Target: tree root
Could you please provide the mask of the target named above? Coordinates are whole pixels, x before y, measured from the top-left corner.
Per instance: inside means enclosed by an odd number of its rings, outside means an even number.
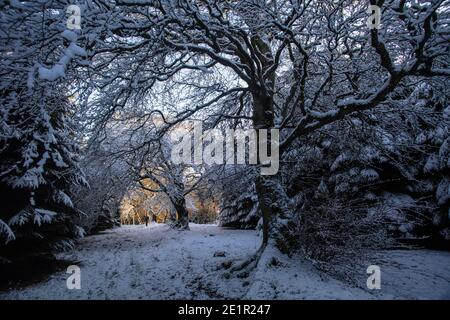
[[[227,278],[228,278],[234,275],[239,278],[247,278],[253,270],[257,267],[261,257],[267,245],[263,244],[249,259],[245,260],[241,263],[240,264],[233,267],[228,272],[223,275]]]
[[[174,221],[169,223],[170,228],[181,231],[187,230],[191,230],[190,229],[188,224],[183,224],[179,222],[181,221]]]

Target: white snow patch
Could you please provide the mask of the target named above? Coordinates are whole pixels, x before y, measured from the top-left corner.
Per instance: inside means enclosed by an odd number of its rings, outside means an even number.
[[[225,270],[219,266],[232,262],[233,266],[251,256],[258,248],[261,240],[254,231],[223,229],[215,225],[204,225],[190,224],[190,231],[176,231],[163,224],[152,223],[148,226],[125,226],[81,239],[75,250],[59,255],[63,258],[81,261],[81,290],[68,290],[65,282],[70,275],[63,271],[52,275],[47,281],[23,289],[0,293],[0,299],[226,299],[394,299],[429,299],[450,298],[450,253],[424,250],[379,252],[375,260],[366,263],[381,265],[381,290],[369,290],[364,286],[367,279],[366,268],[354,267],[361,286],[353,286],[320,273],[310,263],[299,256],[289,258],[272,247],[266,249],[255,271],[247,278],[232,277],[228,279],[224,277]],[[275,256],[278,264],[270,263]]]

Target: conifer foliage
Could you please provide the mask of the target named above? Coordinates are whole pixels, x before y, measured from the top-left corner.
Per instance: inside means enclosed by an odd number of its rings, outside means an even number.
[[[75,238],[83,235],[83,230],[74,223],[77,212],[71,199],[70,188],[72,184],[87,184],[78,165],[78,146],[73,124],[70,119],[74,111],[74,107],[69,97],[69,89],[62,79],[69,66],[70,59],[61,59],[75,56],[71,50],[75,48],[81,49],[74,44],[68,50],[69,43],[76,39],[75,34],[64,30],[64,11],[50,10],[42,2],[22,2],[13,1],[4,3],[0,17],[1,34],[0,93],[0,192],[2,196],[2,207],[0,213],[0,255],[5,261],[30,254],[48,253],[56,249],[63,249],[71,246]],[[62,65],[60,61],[65,61],[68,65]],[[54,9],[64,8],[61,4]],[[53,63],[58,68],[51,68]]]

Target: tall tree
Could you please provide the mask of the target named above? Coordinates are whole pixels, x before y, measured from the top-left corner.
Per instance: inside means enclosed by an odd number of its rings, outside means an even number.
[[[95,57],[104,57],[93,67],[100,73],[107,74],[108,78],[100,80],[108,96],[97,101],[110,106],[108,113],[118,107],[124,107],[132,101],[144,101],[166,82],[183,92],[182,100],[191,102],[169,110],[165,107],[153,112],[171,113],[165,124],[169,127],[189,117],[203,113],[214,125],[229,118],[251,120],[255,128],[282,128],[281,152],[286,154],[297,139],[351,114],[372,109],[389,102],[390,98],[408,77],[448,77],[448,47],[445,40],[448,27],[445,21],[448,16],[448,2],[439,0],[420,4],[413,1],[385,1],[371,0],[370,4],[379,6],[382,11],[382,28],[368,29],[367,1],[266,1],[262,0],[220,1],[121,0],[108,7],[117,22],[108,29],[108,38]],[[264,222],[263,248],[272,238],[279,245],[284,243],[284,229],[289,229],[289,211],[285,204],[289,202],[278,176],[257,176],[255,183]],[[282,86],[287,76],[291,76],[290,90],[283,90]]]
[[[0,148],[0,188],[4,199],[0,216],[0,235],[2,239],[0,246],[0,255],[6,258],[16,257],[24,254],[48,252],[53,249],[71,247],[73,239],[83,234],[83,230],[73,222],[77,214],[70,196],[70,188],[72,184],[86,184],[78,162],[78,152],[77,139],[70,119],[74,107],[67,92],[68,85],[60,81],[73,58],[84,52],[76,43],[76,34],[65,29],[65,8],[59,3],[54,2],[55,7],[47,7],[49,3],[26,1],[2,2],[2,10],[0,14],[0,45],[2,59],[0,63],[0,97],[1,101],[0,130],[1,143]]]

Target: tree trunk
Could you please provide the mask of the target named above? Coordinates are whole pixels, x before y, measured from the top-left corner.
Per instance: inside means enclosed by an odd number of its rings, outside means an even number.
[[[262,214],[263,224],[262,226],[263,236],[262,246],[264,247],[268,244],[269,240],[270,229],[271,221],[270,221],[272,214],[270,207],[269,207],[264,199],[264,195],[266,192],[264,188],[263,184],[261,180],[261,177],[257,177],[256,181],[255,182],[257,195],[260,208]]]
[[[177,213],[177,220],[174,226],[178,229],[185,230],[189,230],[189,216],[184,197],[180,197],[178,198],[172,198],[170,199]]]
[[[270,191],[266,189],[263,182],[265,178],[260,174],[256,179],[255,183],[258,200],[262,215],[263,223],[263,239],[262,246],[265,247],[269,241],[271,225],[272,214],[271,205],[267,201],[266,197]],[[253,107],[254,107],[253,114],[254,125],[256,130],[261,129],[267,129],[273,126],[273,122],[267,119],[267,110],[271,109],[270,103],[267,99],[263,99],[256,95],[253,95],[254,102]],[[259,140],[259,132],[257,131],[258,142]],[[258,146],[258,159],[259,157],[259,144]]]
[[[255,182],[256,190],[263,220],[263,237],[262,246],[263,248],[270,242],[274,243],[283,253],[291,253],[296,246],[296,241],[297,235],[295,222],[288,207],[289,199],[285,192],[280,180],[282,176],[278,173],[274,175],[258,175]],[[255,129],[272,129],[274,126],[273,109],[273,99],[270,97],[253,94],[253,120]],[[269,145],[267,150],[271,150]],[[268,143],[271,143],[270,137]]]
[[[291,233],[285,229],[292,227],[292,219],[288,218],[289,213],[287,209],[288,198],[283,189],[280,182],[280,173],[270,176],[266,176],[259,174],[255,181],[256,190],[263,220],[263,240],[259,256],[269,242],[274,242],[281,251],[288,252],[290,241],[283,236]],[[271,72],[265,75],[263,79],[257,78],[252,89],[252,97],[253,103],[252,118],[254,127],[257,131],[259,142],[259,129],[265,129],[269,130],[275,127],[274,118],[274,100],[273,98],[276,78],[275,69],[274,67]],[[267,41],[260,34],[251,38],[252,45],[257,48],[259,61],[262,65],[262,70],[269,70],[273,67],[274,59],[270,46]],[[242,56],[241,63],[247,63],[251,67],[252,62]],[[270,145],[267,150],[271,150]]]

